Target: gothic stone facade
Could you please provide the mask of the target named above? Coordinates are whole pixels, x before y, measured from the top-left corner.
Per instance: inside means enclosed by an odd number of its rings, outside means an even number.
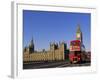
[[[34,51],[34,46],[33,41],[32,39],[30,44],[29,47],[24,49],[23,57],[23,61],[25,62],[32,61],[58,61],[66,59],[64,57],[65,50],[67,49],[67,46],[64,42],[60,43],[59,42],[59,46],[56,42],[56,44],[54,43],[50,43],[50,50],[46,51],[45,50],[38,52],[40,51]]]

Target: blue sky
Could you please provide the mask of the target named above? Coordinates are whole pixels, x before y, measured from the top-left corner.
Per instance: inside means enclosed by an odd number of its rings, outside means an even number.
[[[69,45],[71,40],[75,40],[76,38],[76,33],[77,25],[80,24],[80,27],[83,34],[83,42],[86,48],[86,50],[90,50],[91,49],[90,45],[91,47],[91,14],[89,13],[77,13],[71,12],[73,13],[67,12],[62,12],[40,11],[24,10],[23,11],[23,41],[24,39],[23,44],[25,48],[26,45],[27,47],[29,43],[33,36],[35,46],[35,50],[49,49],[49,43],[51,42],[55,42],[59,43],[59,41],[64,41],[68,44],[67,45],[69,49]]]

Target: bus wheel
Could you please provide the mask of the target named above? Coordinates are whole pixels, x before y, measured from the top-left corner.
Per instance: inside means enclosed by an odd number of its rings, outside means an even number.
[[[72,61],[70,61],[70,64],[72,64]]]

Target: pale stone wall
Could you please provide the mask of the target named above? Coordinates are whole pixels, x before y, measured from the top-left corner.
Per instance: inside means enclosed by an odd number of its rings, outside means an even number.
[[[64,45],[63,44],[61,45],[60,46],[58,49],[51,51],[53,50],[42,52],[36,52],[29,54],[28,49],[25,53],[24,51],[23,60],[24,61],[52,61],[57,60],[55,61],[64,60]]]
[[[29,61],[30,56],[28,52],[25,52],[23,56],[23,61]]]

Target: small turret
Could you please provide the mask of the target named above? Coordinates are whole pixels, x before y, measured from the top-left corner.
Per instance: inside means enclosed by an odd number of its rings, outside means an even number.
[[[58,49],[58,43],[52,42],[54,43],[50,43],[50,50],[53,51],[57,49]]]
[[[33,37],[29,44],[29,53],[30,53],[34,52],[34,46]]]

